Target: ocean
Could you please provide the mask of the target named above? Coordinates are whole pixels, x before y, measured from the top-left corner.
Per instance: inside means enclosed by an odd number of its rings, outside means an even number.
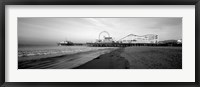
[[[68,55],[82,52],[93,51],[101,49],[106,49],[111,47],[96,47],[80,46],[19,46],[18,49],[18,58],[19,62],[21,60],[38,59],[43,58],[54,57],[64,55]]]

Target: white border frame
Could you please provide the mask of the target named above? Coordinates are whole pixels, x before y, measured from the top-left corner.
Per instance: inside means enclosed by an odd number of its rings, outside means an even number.
[[[195,82],[195,5],[105,5],[107,6],[101,5],[96,6],[94,5],[61,5],[57,6],[45,5],[31,5],[33,6],[27,5],[6,5],[5,15],[6,25],[5,24],[6,37],[5,42],[6,46],[6,50],[5,59],[6,67],[5,74],[6,72],[5,81],[8,82]],[[183,35],[183,42],[182,53],[183,59],[182,65],[183,63],[183,69],[176,70],[176,69],[136,69],[132,69],[124,70],[126,69],[105,70],[101,69],[101,70],[95,69],[97,70],[86,70],[88,69],[83,70],[63,69],[36,69],[32,70],[30,69],[22,70],[18,70],[17,63],[17,17],[182,17],[183,19],[183,31],[182,29]]]

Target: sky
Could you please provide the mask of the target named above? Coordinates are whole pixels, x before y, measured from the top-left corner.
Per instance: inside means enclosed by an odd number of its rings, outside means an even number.
[[[18,42],[19,44],[28,45],[56,45],[56,43],[66,40],[73,41],[71,42],[77,43],[81,43],[92,42],[97,41],[95,40],[99,38],[99,33],[103,31],[107,31],[114,40],[118,40],[128,35],[128,34],[143,35],[150,34],[154,34],[158,35],[159,41],[168,40],[175,40],[182,39],[182,18],[171,18],[163,17],[155,18],[157,17],[147,18],[137,18],[139,17],[131,18],[70,18],[64,17],[66,18],[42,17],[38,17],[28,18],[24,17],[22,18],[18,18]]]

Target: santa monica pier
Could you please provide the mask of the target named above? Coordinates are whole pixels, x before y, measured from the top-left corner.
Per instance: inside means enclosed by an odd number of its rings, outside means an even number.
[[[71,45],[85,45],[93,47],[119,47],[136,46],[182,46],[182,39],[176,40],[171,40],[159,41],[159,36],[155,34],[138,35],[133,34],[129,34],[125,36],[118,40],[113,40],[113,39],[107,31],[103,31],[99,33],[98,39],[94,42],[92,42],[84,44],[78,43],[74,43],[70,41],[59,42],[58,45],[66,46]]]

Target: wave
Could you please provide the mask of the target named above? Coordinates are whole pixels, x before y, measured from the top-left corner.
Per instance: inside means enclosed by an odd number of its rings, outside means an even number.
[[[42,46],[44,47],[38,46],[40,47],[36,46],[37,47],[30,46],[32,47],[24,47],[18,48],[18,58],[21,59],[33,59],[42,58],[51,57],[65,55],[69,54],[73,54],[82,52],[93,51],[101,49],[111,48],[109,47],[95,47],[79,46]]]

